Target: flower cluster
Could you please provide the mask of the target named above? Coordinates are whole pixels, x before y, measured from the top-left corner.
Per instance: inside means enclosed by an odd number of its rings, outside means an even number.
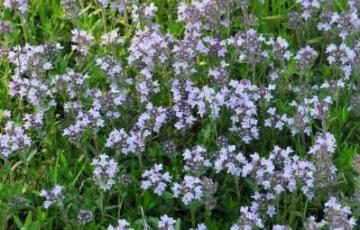
[[[25,133],[23,128],[18,126],[14,123],[14,122],[10,121],[6,123],[5,128],[5,133],[0,134],[0,156],[7,157],[14,152],[23,150],[31,145],[31,141],[30,137],[26,134]]]
[[[349,229],[349,230],[353,229],[356,225],[356,221],[354,217],[351,217],[352,212],[348,206],[342,206],[335,197],[330,197],[330,198],[325,204],[324,215],[325,213],[324,219],[320,220],[322,221],[317,222],[314,216],[309,217],[306,223],[305,224],[306,228],[310,230],[314,230],[326,228],[327,229]]]
[[[45,198],[46,199],[43,204],[44,208],[47,209],[51,206],[54,205],[62,205],[62,204],[64,197],[63,190],[63,186],[57,185],[53,188],[48,190],[41,190],[40,195],[40,196]]]
[[[108,230],[134,230],[128,226],[130,226],[130,225],[127,221],[123,219],[119,219],[118,221],[118,225],[117,226],[109,225],[107,229]]]
[[[183,154],[183,158],[185,161],[184,170],[187,171],[191,171],[196,173],[200,173],[205,169],[211,166],[210,160],[206,159],[206,150],[204,147],[200,146],[196,146],[191,149],[192,150],[186,149],[185,150]]]
[[[321,187],[335,184],[336,176],[337,169],[332,160],[333,154],[335,153],[336,143],[335,137],[331,133],[325,132],[327,133],[317,133],[315,143],[310,147],[309,152],[312,156],[316,169],[317,173],[316,174],[317,183]]]
[[[215,198],[213,196],[216,191],[216,186],[212,180],[206,177],[202,178],[192,176],[188,175],[185,175],[182,182],[180,184],[178,183],[174,183],[172,188],[174,195],[176,198],[181,196],[182,197],[182,201],[185,205],[189,205],[191,203],[196,201],[201,202],[206,202],[211,200]]]
[[[99,157],[92,160],[92,164],[94,168],[93,176],[94,178],[95,183],[100,187],[100,189],[105,191],[111,189],[115,182],[114,179],[115,176],[118,171],[118,163],[105,154],[101,154]]]
[[[145,170],[142,174],[141,188],[145,190],[147,190],[151,188],[154,190],[154,193],[160,196],[166,188],[167,184],[171,181],[171,177],[168,172],[164,173],[161,172],[163,168],[163,164],[155,164],[153,168],[149,170]]]
[[[158,229],[161,230],[175,230],[175,225],[176,221],[171,217],[167,216],[169,215],[165,215],[160,217],[160,220],[158,224]]]

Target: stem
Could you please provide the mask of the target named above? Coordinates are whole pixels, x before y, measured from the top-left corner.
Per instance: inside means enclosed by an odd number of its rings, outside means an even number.
[[[127,7],[125,6],[124,14],[125,28],[125,36],[129,35],[129,27],[128,16]]]
[[[231,30],[230,15],[230,0],[227,0],[227,4],[226,15],[228,25],[227,26],[227,32],[229,38],[231,34]]]
[[[22,16],[21,17],[21,25],[22,29],[25,42],[27,43],[28,41],[27,26],[25,18]]]
[[[101,9],[102,18],[104,26],[105,32],[107,32],[107,21],[105,8],[102,6]]]
[[[196,222],[196,208],[197,207],[193,206],[190,208],[191,216],[192,227],[195,228]]]
[[[143,221],[144,227],[143,225],[144,229],[143,227],[144,230],[149,230],[150,229],[147,223],[143,208],[141,205],[141,213]]]
[[[138,159],[140,167],[143,168],[143,164],[141,152],[138,151],[136,155],[138,156]]]
[[[5,157],[4,160],[5,160],[5,164],[6,168],[9,167],[9,173],[10,183],[13,184],[13,177],[10,163],[7,157]]]
[[[65,209],[63,204],[61,203],[59,207],[60,209],[61,214],[63,218],[63,220],[65,223],[65,229],[71,229],[71,228],[68,222],[68,218],[67,213]]]
[[[104,194],[102,190],[100,190],[100,205],[99,203],[101,214],[101,218],[103,219],[105,215],[104,208]]]
[[[302,221],[304,222],[306,218],[308,203],[308,199],[306,199],[305,205],[303,213],[303,220]]]
[[[238,177],[234,177],[235,184],[236,190],[236,192],[238,200],[240,200],[241,195],[240,194],[239,181],[238,182],[239,178]]]
[[[252,80],[253,82],[251,83],[255,84],[256,74],[256,65],[254,62],[252,65]]]

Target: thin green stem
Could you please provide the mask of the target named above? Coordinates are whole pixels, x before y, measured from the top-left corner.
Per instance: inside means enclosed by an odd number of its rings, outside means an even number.
[[[104,193],[101,189],[100,191],[100,198],[99,203],[100,201],[99,206],[100,206],[101,218],[103,219],[105,215],[104,204]]]
[[[234,177],[235,184],[236,190],[236,192],[238,200],[240,200],[241,197],[239,185],[239,178],[238,177]]]
[[[105,31],[105,32],[109,31],[107,29],[107,22],[106,13],[106,9],[103,7],[101,7],[101,11],[103,23]]]
[[[27,24],[25,19],[22,15],[21,18],[21,25],[22,29],[25,42],[28,42],[28,37]]]
[[[193,205],[190,209],[191,217],[192,227],[195,228],[196,224],[196,209],[198,209],[194,206]]]

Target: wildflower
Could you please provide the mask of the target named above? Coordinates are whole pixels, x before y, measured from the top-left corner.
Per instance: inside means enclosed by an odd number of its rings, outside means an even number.
[[[130,225],[127,221],[123,219],[119,219],[118,221],[118,225],[117,226],[109,225],[107,229],[108,230],[134,230],[128,226],[130,226]]]
[[[327,10],[323,12],[322,12],[320,16],[320,22],[317,24],[317,28],[321,31],[329,31],[333,29],[335,25],[338,21],[339,17],[339,14],[336,12],[334,12]]]
[[[72,125],[67,128],[64,129],[63,136],[65,136],[69,138],[69,140],[74,141],[79,141],[79,140],[81,136],[81,132],[84,130],[78,125],[80,124],[74,124],[76,125]]]
[[[61,3],[63,7],[63,12],[64,10],[65,15],[73,17],[77,16],[76,15],[77,8],[76,5],[76,0],[61,0]]]
[[[161,230],[175,230],[175,223],[176,223],[175,219],[172,218],[167,215],[164,215],[160,217],[160,220],[158,224],[158,229]]]
[[[334,184],[336,179],[336,172],[337,170],[335,166],[332,161],[332,157],[335,152],[336,145],[336,141],[332,133],[317,133],[316,136],[315,143],[310,147],[309,154],[311,154],[317,171],[316,178],[318,182],[317,184],[321,187]]]
[[[5,7],[6,8],[14,10],[17,10],[24,14],[28,9],[28,0],[4,0],[3,4]]]
[[[259,214],[256,209],[253,209],[245,206],[240,208],[240,217],[238,221],[233,225],[232,224],[231,230],[254,229],[257,228],[262,228],[264,227],[263,222],[259,215]]]
[[[103,45],[117,45],[123,43],[123,41],[119,36],[116,29],[111,31],[107,33],[106,33],[101,36],[101,40],[100,44]]]
[[[111,188],[115,183],[114,177],[118,170],[118,164],[106,154],[101,154],[98,159],[94,158],[92,161],[92,164],[94,168],[93,174],[94,180],[96,183],[100,188],[100,189],[105,191],[111,189]]]
[[[186,205],[196,201],[201,202],[206,201],[206,195],[210,195],[211,200],[213,198],[214,190],[214,185],[211,179],[206,178],[200,179],[199,177],[195,177],[187,175],[186,174],[183,180],[180,184],[178,183],[174,183],[172,188],[173,192],[175,198],[178,198],[181,194],[182,198],[182,202]],[[207,185],[212,185],[210,186]]]
[[[9,23],[5,21],[0,21],[0,34],[2,35],[6,35],[10,33],[11,29],[11,27]]]
[[[145,190],[147,190],[151,188],[154,190],[154,193],[160,196],[166,188],[167,184],[171,181],[171,177],[168,172],[162,173],[163,165],[161,164],[155,164],[153,168],[149,170],[145,170],[142,174],[141,188]]]
[[[189,230],[208,230],[207,226],[203,223],[201,223],[197,225],[196,228],[192,228]]]
[[[285,125],[288,121],[288,117],[285,114],[281,116],[277,114],[276,113],[276,108],[272,107],[271,107],[269,108],[268,108],[267,112],[270,116],[270,118],[264,120],[264,126],[268,127],[272,127],[279,130],[283,130],[283,129]]]
[[[289,22],[288,23],[290,28],[295,31],[300,29],[303,25],[302,19],[301,19],[300,15],[296,12],[293,11],[288,14],[288,18]]]
[[[291,227],[286,225],[273,225],[273,226],[272,230],[291,230]]]
[[[186,162],[184,167],[185,171],[200,172],[207,168],[211,166],[210,160],[206,159],[206,150],[204,147],[197,145],[190,150],[186,149],[183,154],[183,158]]]
[[[40,195],[40,196],[45,198],[46,199],[43,204],[44,208],[47,209],[52,205],[61,205],[63,201],[64,196],[63,191],[63,187],[58,185],[55,185],[55,187],[51,189],[47,190],[41,190]]]
[[[5,126],[5,133],[0,134],[0,156],[7,157],[14,152],[23,150],[31,145],[31,141],[30,137],[25,134],[23,128],[15,125],[13,121],[8,121]]]
[[[308,115],[308,108],[295,102],[291,103],[291,104],[294,108],[295,106],[295,113],[293,117],[289,117],[287,120],[287,124],[291,129],[292,136],[293,135],[297,135],[295,134],[303,133],[309,136],[311,135],[312,129],[310,125],[311,120],[309,116]]]
[[[134,129],[142,130],[144,132],[144,136],[147,136],[154,132],[159,134],[161,127],[163,127],[166,123],[168,119],[169,111],[169,110],[163,107],[154,107],[152,103],[148,103],[146,107],[147,111],[141,114],[138,119],[137,123],[135,125]]]
[[[93,213],[91,211],[87,210],[80,210],[78,216],[77,216],[79,223],[84,224],[86,224],[92,221],[93,217]]]
[[[108,138],[107,138],[105,146],[109,148],[112,148],[120,151],[124,154],[127,155],[131,153],[134,154],[139,151],[142,152],[144,148],[145,145],[141,137],[137,133],[133,131],[129,134],[123,129],[118,130],[116,129],[110,133]]]
[[[44,112],[42,109],[34,114],[25,114],[24,117],[25,125],[24,123],[24,128],[30,130],[28,129],[33,129],[38,128],[42,126],[44,121]]]
[[[248,64],[254,65],[262,61],[267,58],[269,54],[268,53],[263,47],[265,43],[265,39],[262,35],[258,35],[256,31],[253,29],[249,29],[248,31],[244,32],[240,32],[234,37],[232,42],[238,47],[240,51],[240,55],[239,60]]]
[[[258,139],[259,137],[256,102],[259,100],[259,95],[255,92],[259,89],[248,80],[237,81],[233,80],[229,82],[230,90],[226,94],[225,106],[232,111],[231,120],[232,124],[229,130],[237,134],[245,144],[249,144],[251,140]]]
[[[106,56],[104,57],[100,57],[96,59],[96,65],[99,66],[101,70],[105,72],[110,78],[111,82],[115,80],[115,79],[119,80],[119,75],[120,77],[123,71],[122,67],[119,61],[115,58],[111,56]]]
[[[328,118],[329,112],[329,108],[332,103],[332,100],[330,96],[325,97],[324,99],[320,99],[316,96],[315,96],[309,100],[305,100],[305,103],[308,104],[312,104],[313,107],[309,108],[309,112],[311,116],[315,119],[318,119],[324,122]]]
[[[290,60],[292,53],[288,50],[289,46],[288,42],[283,38],[281,37],[277,37],[275,41],[273,40],[271,40],[268,42],[273,48],[272,52],[274,57],[281,60],[281,59]]]
[[[325,207],[324,211],[325,215],[324,220],[326,224],[324,225],[326,226],[330,229],[348,229],[350,230],[355,228],[356,226],[356,221],[354,217],[350,217],[352,213],[350,209],[350,207],[344,206],[343,206],[339,203],[335,197],[330,197],[330,199],[325,203]]]
[[[327,59],[330,65],[348,65],[352,63],[355,58],[355,53],[352,49],[348,47],[344,44],[343,43],[339,46],[334,45],[336,44],[331,44],[327,47],[325,52],[329,55],[328,56]]]
[[[360,28],[360,20],[358,16],[356,11],[347,11],[349,12],[345,12],[340,15],[339,18],[337,25],[337,29],[339,33],[340,38],[344,41],[347,37],[352,36],[358,32]]]
[[[295,59],[297,63],[297,68],[301,71],[303,71],[309,69],[315,60],[318,55],[318,52],[313,49],[312,47],[308,46],[305,47],[300,49],[297,53],[295,57]]]
[[[76,118],[77,122],[76,122],[82,130],[83,129],[89,129],[87,128],[93,129],[100,128],[104,126],[104,121],[101,116],[99,111],[93,108],[89,109],[91,110],[85,111],[80,111]]]
[[[74,29],[71,31],[72,35],[71,42],[73,43],[72,48],[72,50],[76,50],[80,52],[84,56],[88,54],[90,46],[91,46],[94,40],[94,38],[91,34],[84,30]]]
[[[125,187],[128,187],[132,182],[131,175],[129,174],[125,174],[121,176],[120,176],[119,180],[121,185]]]
[[[242,153],[236,153],[235,150],[236,150],[236,146],[232,145],[228,145],[221,148],[215,161],[214,166],[216,170],[217,174],[218,173],[223,170],[224,170],[228,173],[235,176],[240,176],[242,172],[242,166],[248,162]]]

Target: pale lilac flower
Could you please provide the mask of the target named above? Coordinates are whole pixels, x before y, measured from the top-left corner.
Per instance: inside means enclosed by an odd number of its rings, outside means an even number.
[[[175,230],[175,226],[176,220],[171,217],[168,216],[168,215],[164,215],[160,217],[160,220],[158,224],[158,229],[161,230]]]
[[[246,206],[240,208],[240,215],[239,219],[236,223],[232,225],[231,230],[238,230],[249,229],[263,228],[264,226],[262,219],[260,217],[259,213],[256,211],[259,211]]]
[[[34,129],[38,128],[42,126],[44,121],[44,111],[42,110],[39,111],[33,114],[25,114],[23,120],[25,121],[24,128],[28,130]]]
[[[328,229],[355,229],[356,225],[356,220],[354,217],[350,217],[352,213],[350,207],[346,206],[342,206],[337,200],[335,197],[330,197],[330,199],[325,203],[325,207],[324,211],[325,215],[324,219],[325,225]]]
[[[11,26],[9,22],[5,21],[0,21],[0,34],[3,35],[7,35],[9,34],[11,30]]]
[[[339,15],[337,12],[333,12],[329,10],[324,10],[320,15],[320,20],[318,24],[317,23],[317,28],[321,31],[328,31],[332,30],[338,21],[339,19]]]
[[[310,46],[306,46],[306,47],[300,49],[297,53],[295,57],[296,62],[297,64],[297,68],[301,71],[303,71],[309,69],[314,62],[317,56],[318,56],[318,52],[311,47]]]
[[[111,188],[115,183],[114,177],[118,171],[118,163],[116,162],[107,155],[106,154],[102,154],[97,158],[92,159],[92,164],[94,168],[93,175],[95,183],[100,187],[100,189],[105,191],[111,189]]]
[[[300,29],[303,25],[304,24],[301,17],[300,17],[299,13],[298,13],[294,11],[293,11],[288,14],[288,20],[289,20],[288,24],[291,29],[295,31]]]
[[[242,172],[242,166],[248,163],[246,159],[242,153],[240,152],[236,153],[236,146],[234,145],[229,145],[221,148],[217,154],[217,157],[214,163],[214,167],[217,173],[221,171],[225,171],[230,174],[234,176],[240,176]]]
[[[230,39],[230,43],[233,43],[239,50],[240,55],[239,56],[239,60],[248,64],[252,64],[253,65],[267,59],[269,55],[268,53],[263,47],[265,44],[266,40],[262,35],[258,35],[257,32],[253,29],[249,29],[248,31],[244,32],[239,32],[234,38]]]
[[[337,170],[335,166],[332,161],[332,157],[335,152],[336,146],[336,142],[335,138],[332,133],[317,133],[316,136],[315,142],[310,148],[309,152],[312,156],[313,162],[315,166],[317,171],[316,175],[317,185],[321,188],[330,185],[334,185],[336,178],[336,172]]]
[[[145,170],[142,174],[141,188],[145,190],[147,190],[151,188],[154,192],[156,194],[160,196],[166,188],[168,183],[171,181],[171,177],[168,172],[162,173],[163,165],[161,164],[155,164],[154,167],[148,170]]]
[[[55,185],[55,187],[51,189],[47,190],[41,190],[40,195],[40,196],[45,198],[46,199],[43,204],[44,208],[47,209],[51,206],[54,205],[61,205],[63,201],[64,196],[63,191],[63,187],[58,185]]]
[[[325,52],[326,52],[328,56],[327,59],[329,64],[332,65],[347,65],[352,64],[354,60],[356,55],[354,51],[345,44],[343,42],[341,45],[337,46],[335,44],[331,44],[328,46],[327,47]]]
[[[183,158],[185,161],[185,165],[184,167],[185,171],[188,171],[196,173],[200,173],[202,172],[211,166],[210,162],[207,158],[206,150],[203,146],[197,145],[190,150],[186,149],[183,154]]]
[[[65,136],[69,138],[69,140],[74,141],[79,141],[79,140],[81,137],[81,132],[84,130],[78,125],[80,124],[74,124],[76,125],[72,125],[67,128],[64,129],[63,136]]]
[[[130,224],[125,220],[123,219],[119,219],[118,222],[117,226],[109,225],[107,229],[108,230],[132,230],[134,229],[130,228]]]
[[[78,29],[74,29],[71,31],[72,35],[71,41],[72,43],[72,47],[71,45],[72,50],[77,51],[78,51],[83,55],[87,55],[90,47],[94,41],[94,37],[88,32],[84,30]]]
[[[191,203],[196,201],[199,202],[205,202],[206,206],[211,209],[211,205],[213,205],[215,201],[214,196],[214,192],[215,194],[217,188],[217,184],[212,181],[211,179],[207,178],[202,178],[186,175],[181,183],[174,183],[172,189],[175,198],[181,197],[182,201],[185,205],[189,205]]]
[[[3,4],[5,7],[6,8],[14,10],[17,10],[24,14],[28,9],[28,0],[4,0]]]
[[[276,224],[275,226],[274,224],[272,230],[291,230],[293,229],[289,226],[285,225],[280,225]]]
[[[273,56],[276,58],[282,60],[280,59],[291,60],[289,59],[293,56],[292,55],[291,51],[288,50],[289,46],[288,42],[283,38],[281,37],[277,37],[276,40],[270,39],[272,40],[268,41],[268,44],[272,46],[273,50],[272,48]]]
[[[125,41],[119,37],[117,29],[111,31],[107,33],[106,33],[101,36],[101,40],[100,44],[103,45],[117,45],[122,43]]]
[[[338,32],[341,39],[344,40],[350,36],[352,36],[358,32],[360,28],[360,20],[358,16],[357,11],[351,11],[345,12],[340,15],[338,20],[337,27]]]
[[[232,124],[229,130],[237,134],[245,144],[249,144],[251,140],[259,139],[259,135],[257,115],[257,108],[256,103],[261,97],[257,94],[258,88],[249,81],[247,80],[237,81],[233,80],[229,82],[230,88],[224,91],[228,91],[226,94],[225,106],[232,111],[231,120]]]
[[[270,116],[269,118],[264,120],[264,126],[267,127],[271,127],[279,130],[283,130],[284,126],[287,124],[288,120],[288,118],[286,114],[282,115],[277,114],[276,109],[277,108],[271,107],[269,108],[268,108],[267,112]]]
[[[0,136],[0,156],[7,157],[8,157],[13,153],[17,151],[21,151],[26,149],[27,148],[31,145],[31,141],[30,137],[26,134],[25,133],[23,128],[19,126],[15,125],[15,123],[11,121],[8,121],[5,125],[5,133],[1,133]]]
[[[301,134],[303,133],[309,136],[312,132],[312,129],[310,124],[311,120],[311,119],[308,114],[308,109],[306,106],[298,104],[297,102],[293,101],[290,105],[294,107],[295,107],[295,114],[287,119],[287,125],[291,128],[291,132],[293,136],[294,136],[300,133]]]
[[[192,228],[188,230],[208,230],[207,226],[203,223],[199,223],[201,224],[197,224],[196,228]]]
[[[115,129],[110,133],[108,138],[107,138],[105,146],[113,149],[118,150],[125,155],[132,154],[143,151],[145,146],[144,140],[142,135],[134,131],[132,131],[128,134],[124,129],[117,130]]]

